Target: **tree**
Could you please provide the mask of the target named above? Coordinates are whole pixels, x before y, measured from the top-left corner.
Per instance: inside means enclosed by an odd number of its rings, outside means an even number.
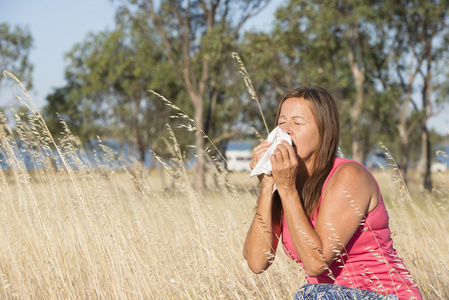
[[[386,13],[383,9],[382,2],[350,1],[327,1],[291,0],[287,5],[280,7],[276,13],[276,27],[272,35],[275,40],[276,48],[280,53],[285,78],[291,78],[283,82],[288,85],[311,82],[328,88],[340,104],[342,119],[342,133],[350,132],[350,150],[355,160],[364,162],[366,154],[371,145],[371,129],[373,125],[383,121],[384,115],[372,115],[367,108],[373,105],[379,94],[387,94],[386,86],[382,82],[388,79],[387,58],[385,41],[389,31],[381,24],[382,15]],[[347,141],[346,136],[342,140]],[[384,97],[385,102],[389,99]]]
[[[61,119],[63,120],[74,135],[78,137],[83,141],[86,141],[92,138],[96,135],[102,135],[99,128],[93,126],[95,116],[95,112],[84,116],[77,93],[74,92],[74,87],[69,84],[60,88],[56,88],[53,92],[46,97],[47,104],[43,109],[43,115],[48,128],[52,132],[54,137],[58,137],[64,130],[63,124],[61,123]]]
[[[114,31],[91,34],[81,43],[75,45],[68,55],[70,63],[66,70],[67,85],[57,90],[47,98],[49,103],[45,109],[48,114],[55,116],[55,112],[66,112],[63,118],[67,120],[68,124],[76,127],[76,131],[81,134],[83,138],[88,140],[93,138],[97,135],[105,134],[109,137],[120,137],[120,142],[129,142],[137,146],[140,162],[144,162],[148,148],[157,151],[163,148],[161,140],[169,113],[161,100],[148,94],[148,89],[156,90],[163,88],[169,91],[169,96],[177,97],[181,94],[179,85],[175,83],[173,73],[157,48],[148,43],[148,36],[142,38],[142,31],[138,30],[124,19]]]
[[[425,67],[420,70],[420,74],[423,80],[421,92],[422,117],[420,121],[421,133],[421,150],[422,156],[421,163],[422,167],[421,171],[422,183],[422,187],[428,191],[432,191],[431,168],[431,143],[430,134],[427,125],[427,121],[435,114],[432,103],[431,94],[434,89],[433,79],[434,75],[435,64],[443,59],[448,45],[449,37],[448,2],[430,1],[419,7],[422,12],[422,17],[421,21],[423,29],[423,42],[426,55],[425,58]],[[437,44],[436,40],[444,41]]]
[[[197,126],[205,132],[209,131],[205,127],[205,106],[213,107],[215,85],[212,80],[227,66],[214,63],[221,60],[223,56],[230,56],[229,49],[229,42],[236,40],[243,24],[263,7],[264,0],[233,1],[209,0],[186,1],[162,0],[157,8],[153,0],[138,0],[136,1],[128,1],[128,5],[124,4],[121,8],[121,14],[131,16],[137,25],[149,23],[154,25],[162,42],[160,49],[175,72],[177,78],[189,96],[190,101],[193,107],[193,118]],[[197,162],[195,186],[198,190],[204,189],[205,175],[204,171],[205,159],[203,155],[205,144],[203,136],[199,133],[195,139],[197,155]]]
[[[406,178],[409,161],[409,136],[415,128],[419,128],[421,132],[421,148],[422,186],[428,190],[432,189],[430,170],[431,154],[431,146],[427,124],[428,119],[434,115],[434,104],[431,98],[432,92],[436,94],[433,85],[435,64],[445,56],[449,38],[448,5],[447,1],[392,1],[390,4],[395,16],[391,23],[395,38],[393,43],[394,63],[397,75],[405,95],[402,102],[398,103],[398,109],[400,113],[400,119],[398,126],[401,144],[401,156],[399,167]],[[421,98],[421,103],[415,100],[418,90]]]
[[[28,29],[17,26],[13,29],[8,24],[2,23],[0,25],[0,62],[1,74],[5,70],[12,72],[27,88],[32,88],[31,74],[33,66],[29,61],[29,53],[31,49],[33,40],[31,35]],[[0,88],[4,77],[0,76]]]

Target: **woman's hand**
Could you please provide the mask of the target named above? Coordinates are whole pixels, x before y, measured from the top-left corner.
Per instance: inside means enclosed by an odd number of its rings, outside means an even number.
[[[252,158],[250,165],[250,169],[254,169],[257,163],[262,157],[271,145],[272,143],[266,140],[260,144],[253,149],[253,153]],[[273,177],[265,174],[259,174],[258,178],[262,186],[262,187],[266,187],[270,189],[271,190],[273,189],[274,183]]]
[[[298,160],[294,149],[287,141],[282,141],[277,147],[270,159],[272,167],[272,172],[275,184],[278,190],[284,189],[289,190],[296,189],[296,185],[298,168]]]

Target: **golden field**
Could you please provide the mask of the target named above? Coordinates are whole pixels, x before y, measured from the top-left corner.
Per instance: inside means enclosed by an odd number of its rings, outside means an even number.
[[[275,263],[261,275],[252,274],[243,258],[242,249],[247,230],[253,217],[257,193],[257,179],[248,180],[248,173],[228,173],[211,157],[206,178],[208,190],[200,194],[190,188],[194,177],[186,167],[174,135],[168,142],[173,154],[171,159],[159,159],[158,168],[148,171],[137,162],[129,163],[103,143],[94,156],[98,166],[92,167],[83,162],[84,153],[80,144],[67,127],[60,141],[54,140],[38,110],[29,108],[31,113],[27,115],[16,114],[15,132],[11,130],[5,117],[0,114],[0,160],[5,167],[0,170],[0,299],[291,299],[298,288],[305,283],[303,271],[279,249]],[[448,173],[433,173],[435,190],[431,193],[421,192],[414,176],[405,186],[394,165],[384,170],[373,172],[380,184],[389,214],[395,247],[404,261],[426,299],[449,299],[449,220],[448,216],[449,192]],[[40,167],[31,171],[25,164],[25,155],[30,155],[32,164]]]
[[[209,190],[200,195],[191,189],[189,182],[194,177],[177,161],[166,161],[163,169],[150,171],[140,168],[137,163],[130,167],[111,168],[113,160],[109,150],[97,154],[110,160],[108,166],[93,169],[76,162],[73,144],[67,143],[59,148],[62,157],[73,159],[58,171],[51,167],[33,171],[25,170],[19,151],[16,156],[12,150],[4,149],[2,159],[8,162],[12,168],[2,170],[0,178],[1,207],[0,292],[0,299],[291,299],[298,288],[304,283],[303,272],[281,252],[271,267],[261,275],[252,274],[242,256],[242,248],[246,233],[253,216],[257,190],[256,179],[249,180],[246,173],[235,174],[216,169],[207,175]],[[449,299],[449,244],[447,235],[449,231],[448,204],[449,185],[446,174],[434,174],[436,189],[431,195],[416,190],[408,191],[399,181],[395,168],[375,172],[387,205],[396,248],[410,270],[426,299]],[[51,159],[45,152],[34,147],[35,158],[45,165]],[[2,147],[8,142],[8,133],[3,130]],[[412,180],[408,186],[416,186]]]

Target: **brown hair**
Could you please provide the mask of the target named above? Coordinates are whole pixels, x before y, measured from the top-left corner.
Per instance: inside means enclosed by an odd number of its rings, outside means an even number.
[[[308,102],[318,128],[320,145],[316,150],[314,154],[313,166],[310,176],[305,183],[300,196],[302,206],[308,218],[310,218],[317,207],[319,203],[323,185],[333,166],[335,158],[337,154],[339,142],[339,115],[337,106],[333,98],[324,88],[318,86],[309,85],[294,89],[284,94],[278,108],[275,123],[275,128],[277,125],[282,105],[288,98],[303,98]],[[276,191],[275,196],[275,205],[273,208],[273,220],[279,221],[282,204],[278,193]]]

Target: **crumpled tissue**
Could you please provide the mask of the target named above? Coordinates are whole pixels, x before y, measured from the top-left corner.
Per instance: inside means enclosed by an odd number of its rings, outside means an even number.
[[[272,132],[268,135],[267,140],[272,143],[260,160],[258,162],[250,174],[250,178],[254,176],[262,174],[271,175],[272,171],[272,166],[270,161],[270,157],[274,152],[276,148],[281,142],[282,140],[286,140],[292,146],[292,141],[289,135],[282,130],[278,125]],[[274,186],[273,193],[276,189],[276,186]]]

